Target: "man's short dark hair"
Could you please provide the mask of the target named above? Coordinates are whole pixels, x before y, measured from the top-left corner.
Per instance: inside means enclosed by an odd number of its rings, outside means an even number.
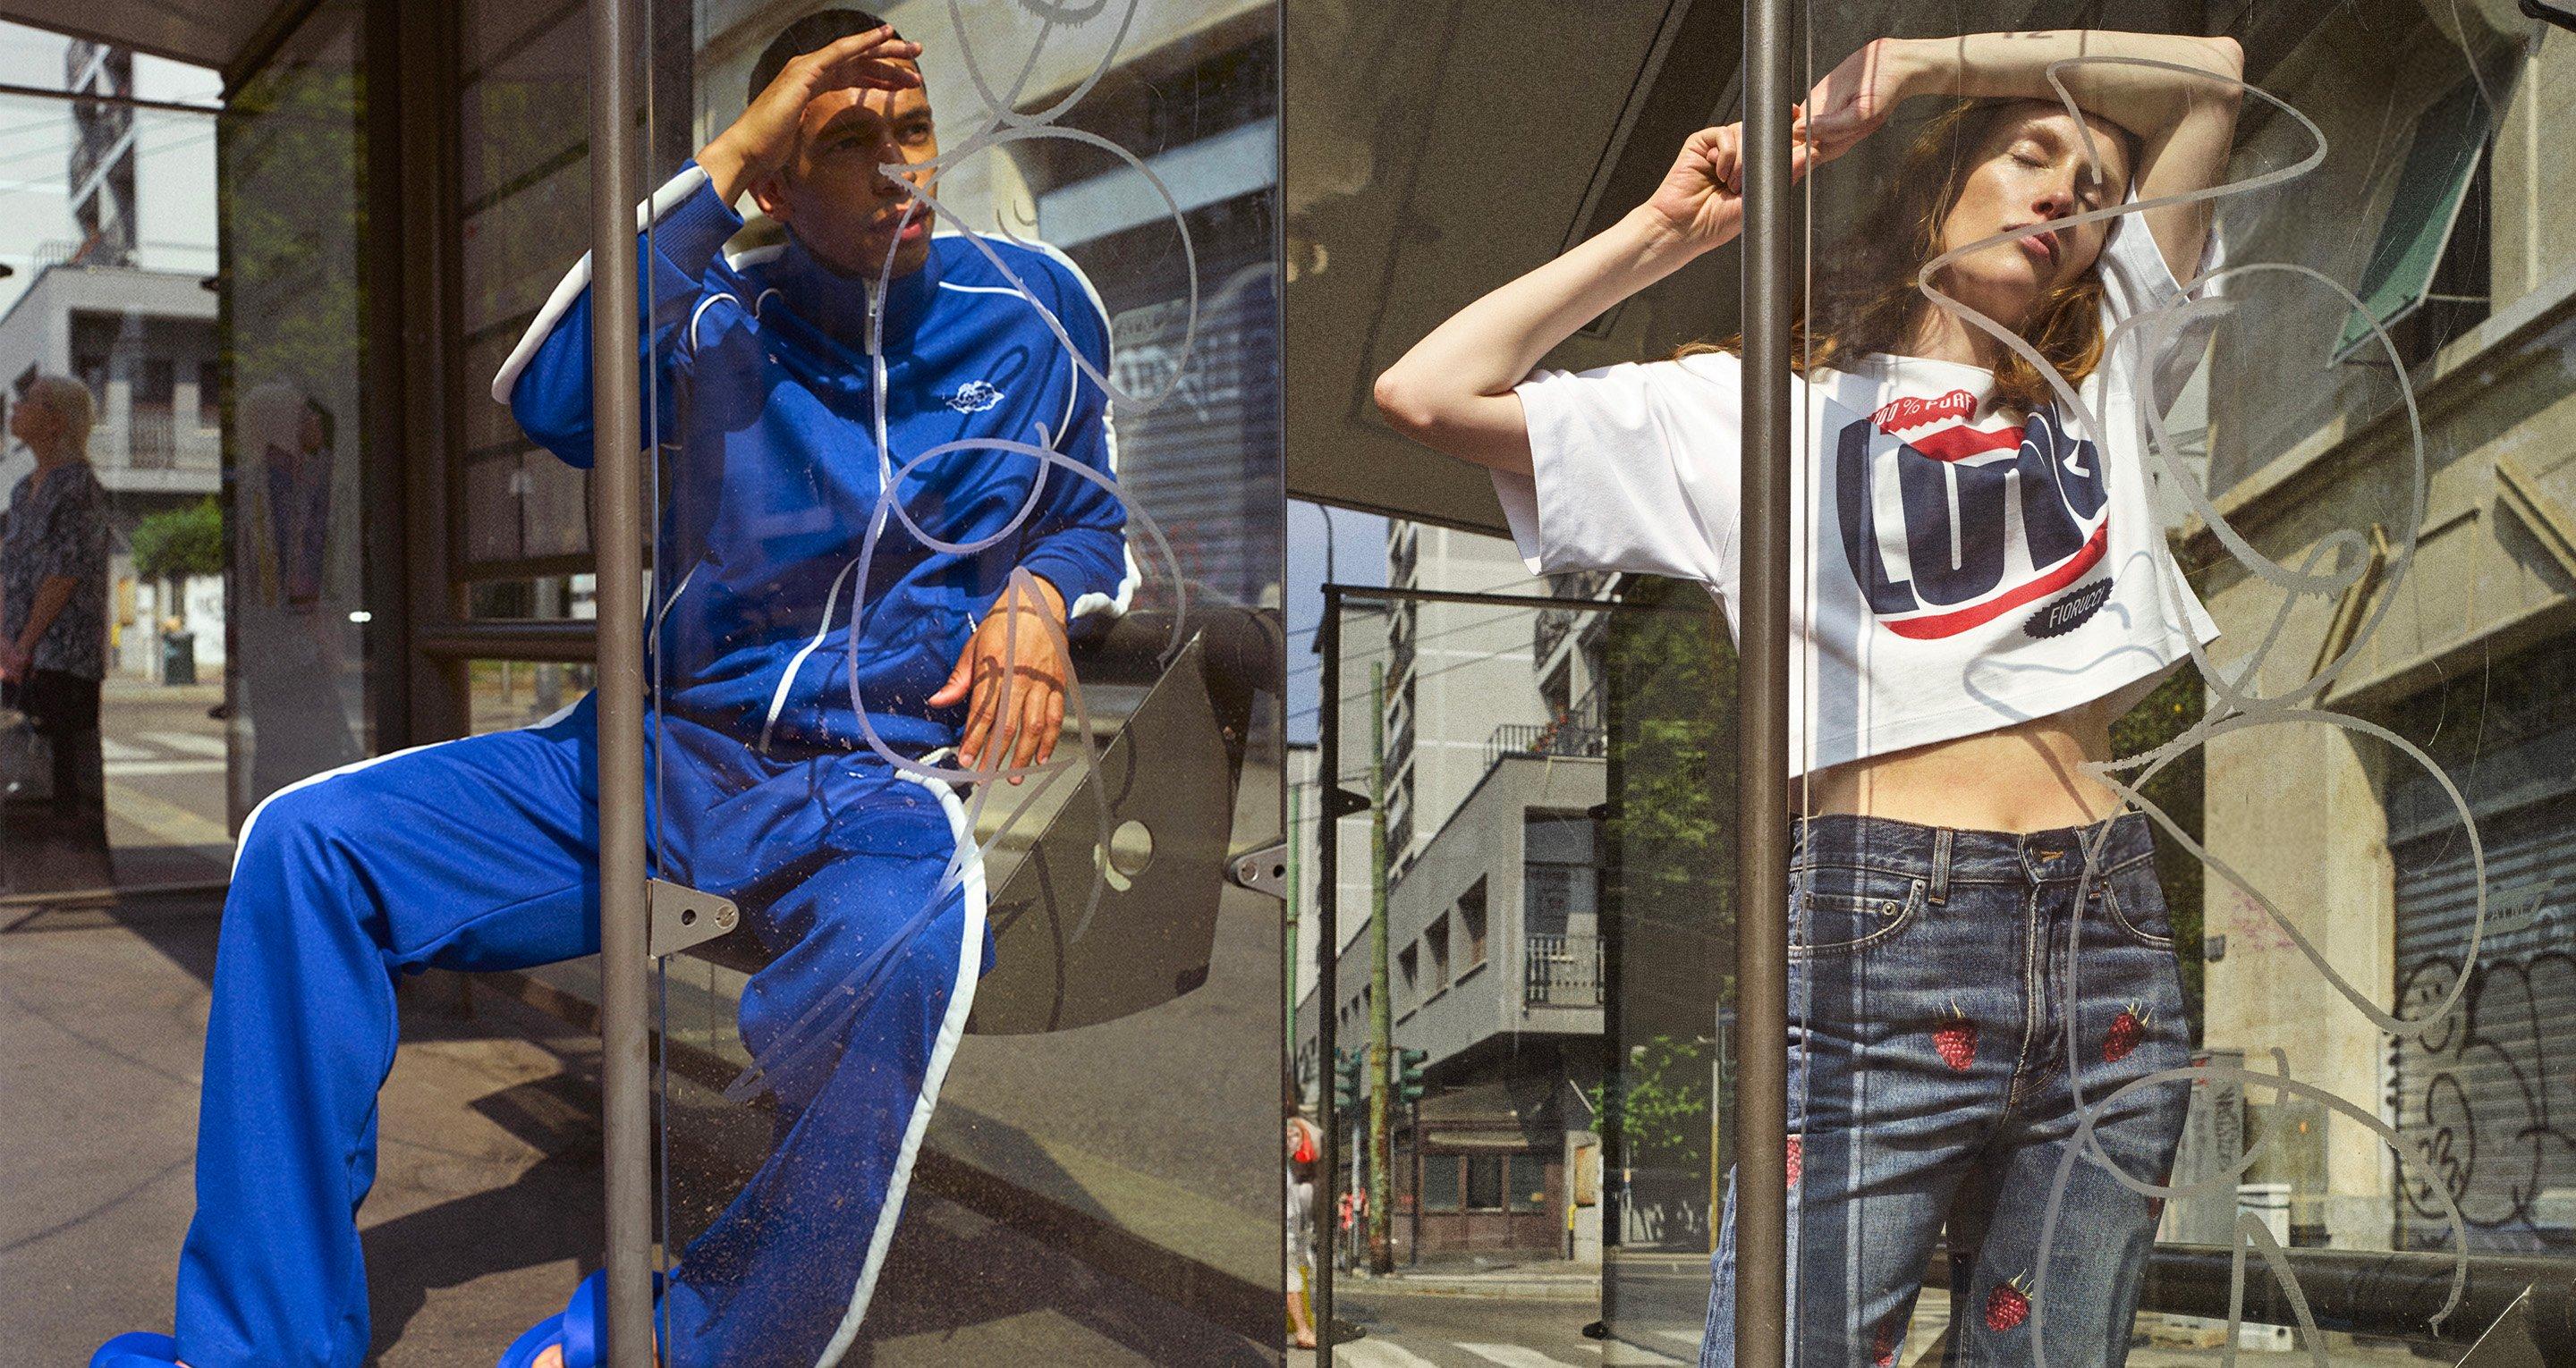
[[[822,49],[839,40],[888,26],[885,20],[864,10],[841,8],[815,12],[791,22],[774,38],[753,66],[745,103],[755,102],[781,72],[787,63],[800,56]]]

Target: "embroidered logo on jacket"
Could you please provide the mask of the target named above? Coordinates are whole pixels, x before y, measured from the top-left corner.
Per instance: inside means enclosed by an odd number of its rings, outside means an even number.
[[[996,406],[1006,395],[988,382],[978,380],[963,384],[945,401],[950,408],[962,413],[974,413],[988,410]]]
[[[1953,414],[1956,402],[1947,397],[1917,406],[1898,404],[1843,427],[1837,445],[1834,475],[1839,528],[1853,578],[1882,626],[1910,640],[1952,637],[2072,586],[2103,560],[2107,543],[2106,489],[2096,446],[2067,432],[2052,407],[2040,410],[2019,427],[1982,430],[1960,423],[1890,441],[1885,419],[1910,429]]]

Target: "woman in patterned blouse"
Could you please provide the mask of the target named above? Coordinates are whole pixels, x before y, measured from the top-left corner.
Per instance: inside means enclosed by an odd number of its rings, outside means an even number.
[[[53,742],[55,799],[59,807],[93,794],[98,771],[94,758],[105,660],[108,548],[105,493],[86,457],[94,407],[88,387],[73,379],[49,376],[32,381],[9,416],[8,432],[29,447],[38,464],[10,494],[5,533],[0,535],[0,692]]]

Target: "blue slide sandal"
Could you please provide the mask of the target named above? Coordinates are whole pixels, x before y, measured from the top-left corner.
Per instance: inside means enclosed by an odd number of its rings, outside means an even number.
[[[537,1323],[515,1340],[502,1355],[495,1368],[529,1368],[543,1349],[560,1346],[565,1368],[598,1368],[603,1340],[600,1326],[604,1317],[605,1269],[593,1273],[581,1281],[563,1311]],[[664,1283],[661,1273],[653,1275],[657,1303]],[[123,1368],[127,1366],[98,1364],[92,1368]]]
[[[170,1335],[147,1332],[130,1332],[110,1339],[93,1355],[88,1368],[167,1368],[176,1362],[176,1342]]]

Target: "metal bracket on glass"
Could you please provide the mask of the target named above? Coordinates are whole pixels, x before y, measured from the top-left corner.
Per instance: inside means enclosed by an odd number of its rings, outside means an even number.
[[[1283,841],[1236,856],[1229,866],[1228,878],[1236,886],[1286,902],[1288,895],[1286,879],[1288,845]]]
[[[648,880],[649,929],[648,956],[661,959],[723,936],[737,928],[740,918],[735,902],[655,877]]]

